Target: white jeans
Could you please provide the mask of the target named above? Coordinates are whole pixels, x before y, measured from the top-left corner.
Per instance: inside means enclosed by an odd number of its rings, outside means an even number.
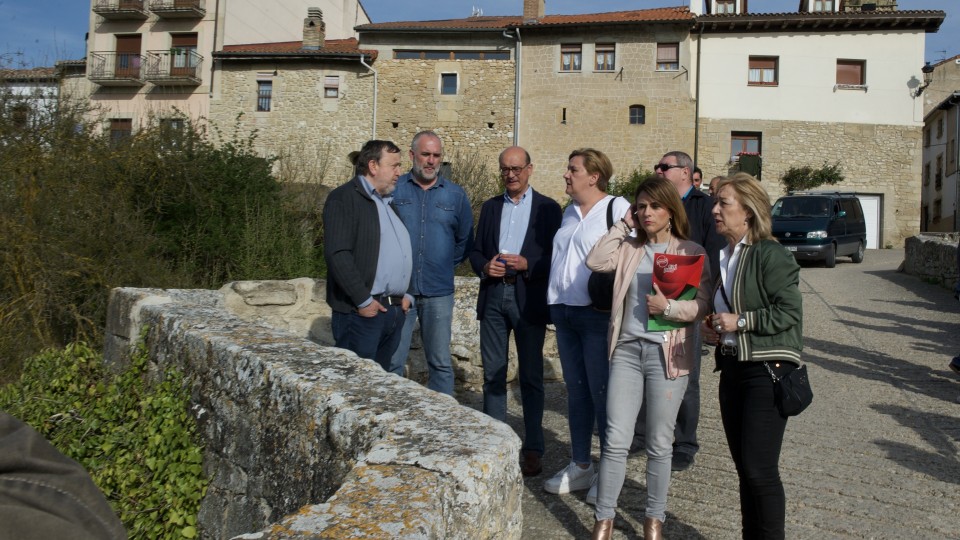
[[[641,340],[617,344],[611,360],[607,399],[607,417],[606,446],[601,455],[597,500],[595,517],[599,520],[614,518],[618,498],[624,482],[627,456],[634,432],[635,423],[642,404],[646,398],[646,429],[645,438],[647,457],[646,485],[647,489],[647,503],[645,516],[664,521],[666,516],[666,500],[670,481],[673,437],[677,415],[688,380],[686,376],[673,379],[667,379],[661,344]]]

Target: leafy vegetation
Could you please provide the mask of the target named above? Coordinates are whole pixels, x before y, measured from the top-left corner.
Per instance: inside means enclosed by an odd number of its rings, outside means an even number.
[[[607,192],[612,195],[621,196],[632,203],[635,191],[642,182],[649,177],[655,174],[648,170],[634,169],[630,174],[623,177],[615,177],[608,187]]]
[[[798,166],[791,167],[781,176],[781,181],[788,192],[793,191],[809,190],[824,185],[833,185],[842,182],[844,178],[839,162],[832,164],[825,162],[823,166],[819,168],[814,168],[810,166]]]
[[[193,538],[197,536],[196,518],[207,484],[202,472],[202,449],[196,443],[196,424],[188,412],[189,396],[178,373],[171,371],[152,384],[147,383],[147,355],[142,349],[134,355],[129,366],[117,374],[108,370],[99,354],[83,343],[74,343],[61,350],[48,349],[27,361],[18,382],[0,388],[0,407],[35,428],[62,452],[82,465],[105,495],[132,538]]]

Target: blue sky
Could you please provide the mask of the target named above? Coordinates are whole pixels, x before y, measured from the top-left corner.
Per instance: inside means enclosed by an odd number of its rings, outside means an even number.
[[[84,57],[84,40],[91,7],[90,0],[0,0],[0,67],[18,67],[51,66],[59,59],[79,59]],[[522,0],[398,0],[361,0],[373,22],[458,18],[470,16],[473,6],[480,8],[485,15],[502,15],[519,14],[522,10]],[[901,10],[943,10],[948,14],[938,33],[926,35],[926,60],[934,62],[960,53],[960,45],[954,37],[960,34],[960,4],[955,0],[899,0],[898,5]],[[685,0],[621,0],[584,2],[580,0],[546,0],[547,14],[572,14],[650,8],[684,4]],[[752,12],[793,12],[799,4],[799,0],[751,0],[750,7]]]

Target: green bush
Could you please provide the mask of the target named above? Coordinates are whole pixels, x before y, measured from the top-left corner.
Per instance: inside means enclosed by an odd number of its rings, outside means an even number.
[[[615,177],[608,186],[607,192],[612,195],[618,196],[622,196],[632,204],[635,191],[642,182],[649,177],[655,175],[652,171],[636,169],[624,177]]]
[[[105,368],[102,356],[83,343],[74,343],[61,350],[48,349],[28,361],[18,382],[0,388],[0,407],[33,427],[62,452],[82,465],[105,495],[132,538],[193,538],[197,535],[196,518],[208,482],[202,475],[202,448],[196,444],[196,425],[188,410],[189,396],[178,373],[169,370],[155,383],[147,383],[147,357],[142,349],[134,355],[129,366],[116,374]]]
[[[781,176],[781,181],[788,192],[812,189],[824,185],[833,185],[842,182],[844,178],[839,162],[832,164],[825,162],[822,167],[815,169],[810,166],[797,166],[791,167]]]

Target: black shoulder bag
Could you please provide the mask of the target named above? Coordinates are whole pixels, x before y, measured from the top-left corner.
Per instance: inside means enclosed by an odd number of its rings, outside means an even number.
[[[590,275],[587,286],[593,309],[600,311],[610,312],[612,308],[615,272],[594,272]],[[606,220],[608,232],[613,225],[613,204],[617,197],[615,197],[609,201],[606,212]]]

